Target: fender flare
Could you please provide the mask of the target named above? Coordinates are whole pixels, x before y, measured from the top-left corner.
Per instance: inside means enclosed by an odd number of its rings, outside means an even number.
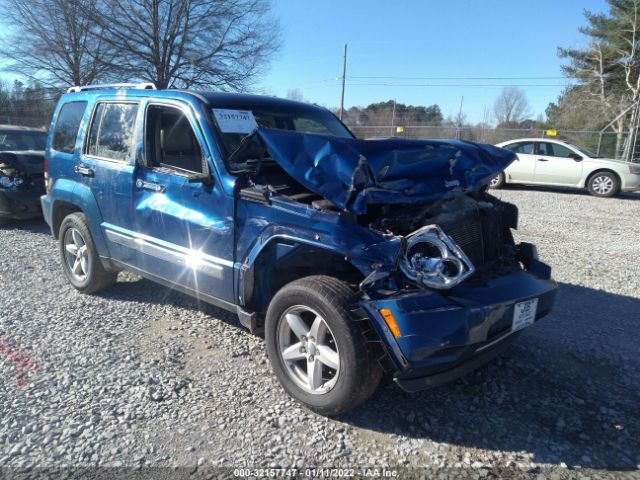
[[[257,260],[263,252],[275,244],[281,242],[283,246],[282,256],[294,251],[299,247],[310,247],[322,250],[331,255],[342,257],[345,261],[349,263],[365,277],[369,273],[372,263],[364,258],[353,256],[353,252],[338,248],[335,244],[323,243],[321,239],[316,239],[316,234],[312,238],[283,232],[279,232],[259,236],[241,263],[236,264],[237,268],[237,298],[240,305],[246,305],[247,299],[253,294],[252,290],[254,281],[254,267]]]
[[[92,192],[88,186],[71,181],[67,179],[58,179],[55,184],[50,195],[53,199],[51,212],[53,219],[56,210],[62,202],[76,206],[85,216],[96,248],[100,257],[106,258],[110,258],[109,248],[103,231],[101,227],[102,221],[102,216],[96,200]]]

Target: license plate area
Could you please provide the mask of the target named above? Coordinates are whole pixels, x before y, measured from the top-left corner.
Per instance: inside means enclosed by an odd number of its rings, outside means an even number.
[[[511,331],[516,331],[526,327],[534,323],[536,315],[538,303],[538,298],[534,298],[523,302],[516,303],[514,306],[514,312]]]

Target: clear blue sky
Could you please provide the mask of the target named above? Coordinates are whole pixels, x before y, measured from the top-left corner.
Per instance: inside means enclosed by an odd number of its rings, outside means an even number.
[[[290,89],[299,88],[305,99],[330,107],[339,107],[343,44],[349,44],[345,106],[365,106],[371,103],[395,98],[399,102],[417,105],[439,104],[445,116],[457,113],[463,95],[463,110],[470,122],[482,121],[485,107],[490,110],[502,84],[521,85],[527,95],[534,118],[556,99],[567,80],[560,78],[543,79],[477,80],[468,77],[561,77],[561,61],[557,56],[557,47],[583,46],[585,39],[578,32],[578,27],[585,24],[583,10],[605,11],[605,0],[529,0],[525,1],[493,0],[408,0],[389,2],[373,0],[324,0],[317,2],[294,0],[274,0],[275,13],[280,17],[283,29],[283,49],[274,57],[270,69],[257,85],[266,93],[285,96]],[[371,84],[449,84],[458,86],[388,86]],[[387,78],[369,79],[348,77],[427,77],[414,80]],[[457,78],[437,80],[432,77],[453,77]]]

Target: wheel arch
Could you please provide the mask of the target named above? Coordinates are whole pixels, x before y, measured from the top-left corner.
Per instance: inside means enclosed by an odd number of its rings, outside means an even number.
[[[241,265],[238,286],[238,300],[243,307],[263,317],[273,296],[285,285],[295,280],[312,275],[325,275],[337,278],[352,284],[357,284],[364,279],[364,274],[342,253],[335,250],[300,240],[275,237],[265,244],[253,258],[252,262]]]
[[[65,217],[70,214],[75,212],[79,212],[85,215],[95,246],[101,258],[110,258],[109,252],[106,240],[101,227],[102,220],[102,216],[94,196],[89,187],[75,182],[63,181],[59,180],[50,195],[53,199],[51,209],[51,228],[54,238],[58,239],[61,224]]]
[[[601,167],[594,170],[587,174],[585,178],[582,187],[588,188],[589,183],[593,176],[599,173],[609,173],[614,175],[617,179],[619,183],[619,187],[622,188],[623,181],[621,175],[613,169],[605,167]]]

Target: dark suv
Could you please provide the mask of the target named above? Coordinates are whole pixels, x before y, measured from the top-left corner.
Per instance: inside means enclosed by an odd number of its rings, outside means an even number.
[[[0,125],[0,227],[16,219],[26,219],[40,216],[40,198],[44,192],[44,152],[47,135],[45,131],[40,129],[10,125]]]
[[[123,268],[238,314],[241,323],[253,332],[264,332],[272,368],[287,393],[314,410],[329,416],[347,410],[370,396],[386,371],[404,390],[415,391],[446,382],[487,361],[509,344],[517,332],[550,312],[557,286],[531,244],[515,244],[510,230],[517,227],[517,207],[487,194],[487,182],[516,158],[512,152],[490,146],[457,141],[359,140],[327,109],[298,102],[248,95],[152,89],[122,86],[75,88],[61,98],[52,121],[46,152],[48,163],[47,194],[41,198],[44,215],[60,245],[65,275],[75,288],[87,294],[111,286]]]

